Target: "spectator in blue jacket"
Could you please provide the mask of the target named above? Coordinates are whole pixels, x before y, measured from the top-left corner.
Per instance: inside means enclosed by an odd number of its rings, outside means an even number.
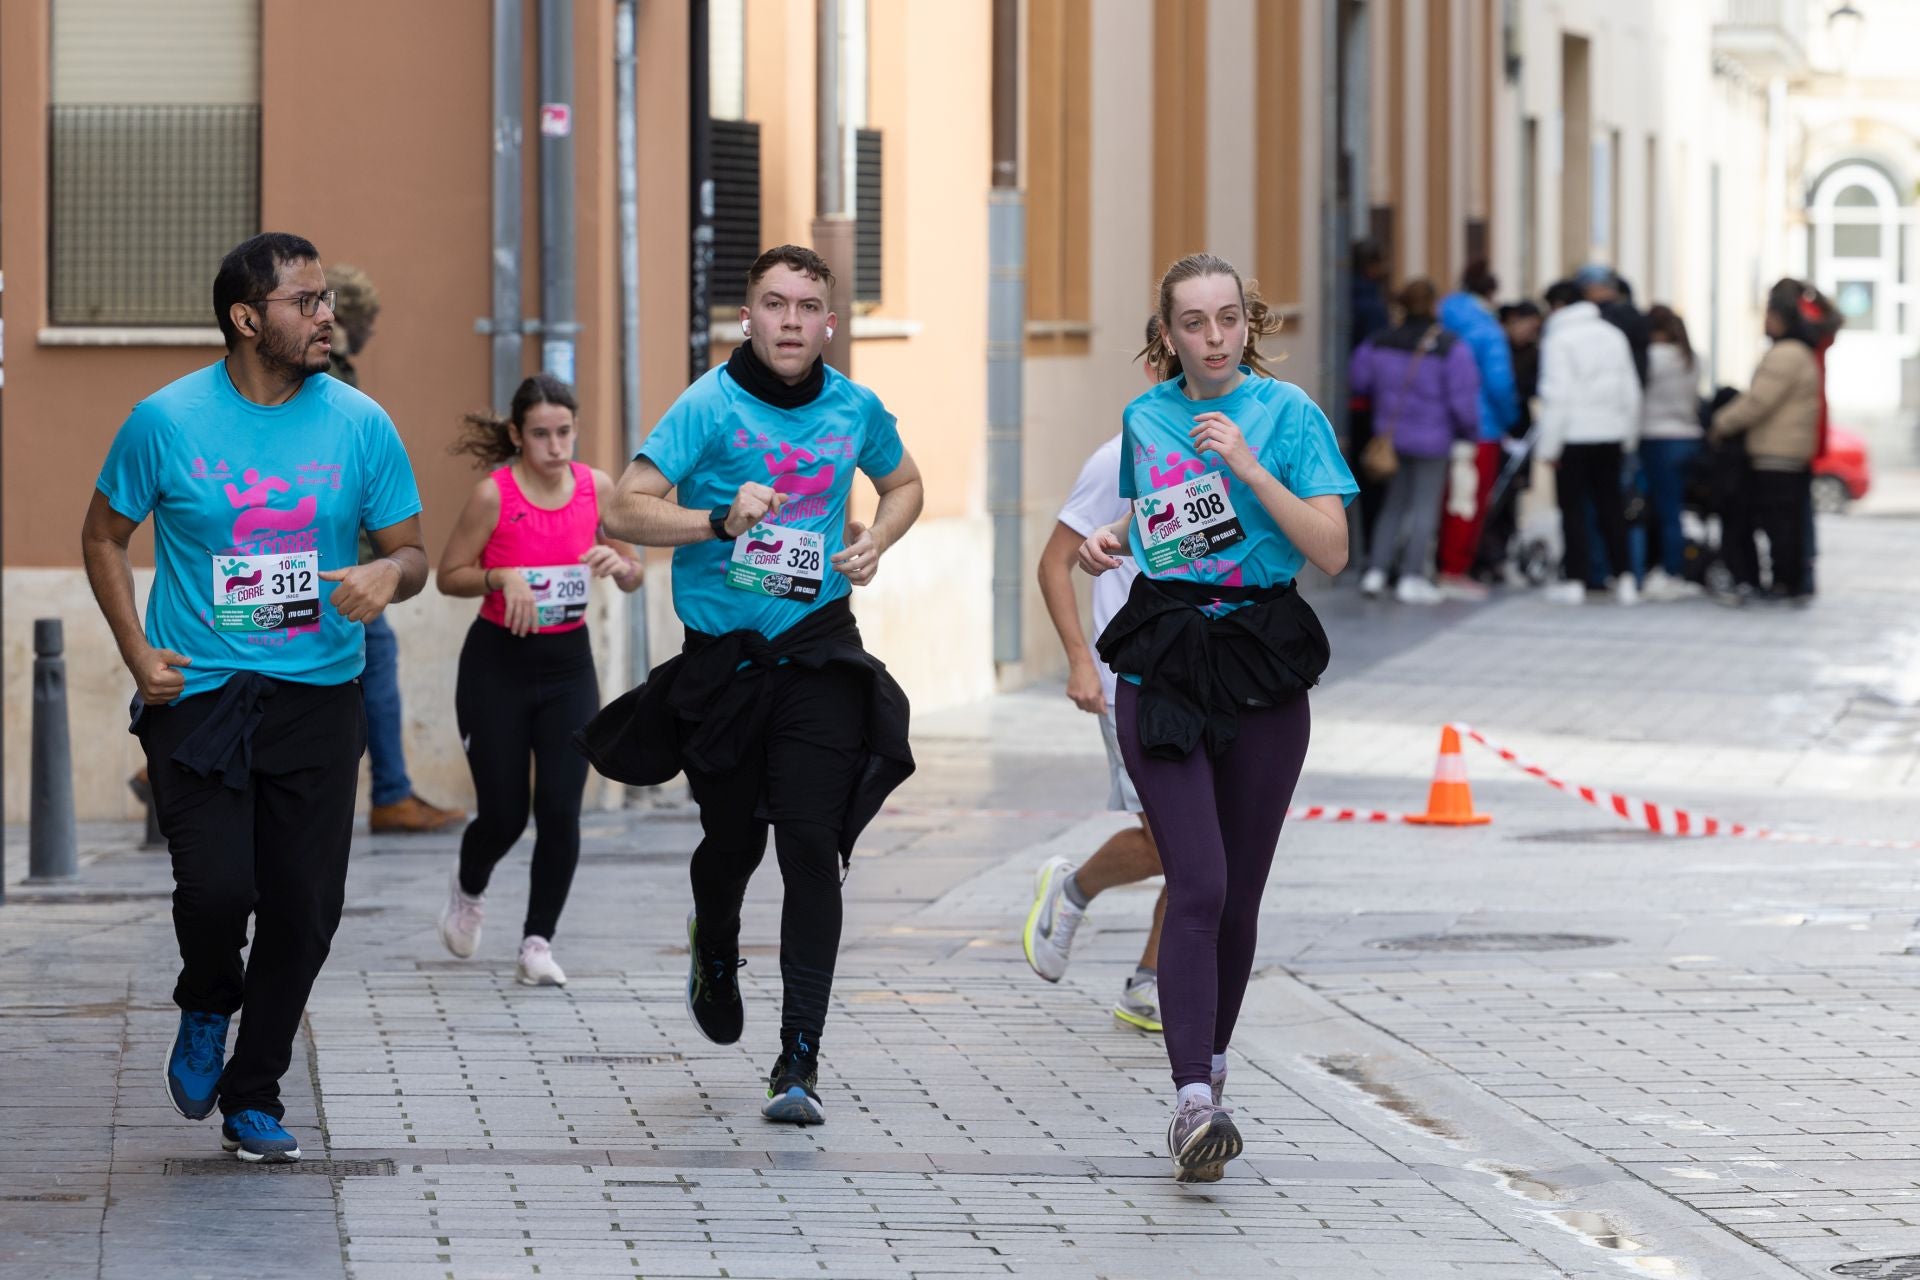
[[[1499,284],[1484,260],[1475,260],[1464,271],[1460,289],[1443,298],[1437,315],[1443,327],[1460,339],[1470,351],[1479,376],[1479,427],[1477,441],[1461,442],[1454,447],[1438,554],[1438,587],[1443,595],[1461,599],[1484,599],[1488,590],[1470,577],[1484,527],[1491,493],[1502,463],[1502,441],[1520,413],[1508,339],[1492,301]]]

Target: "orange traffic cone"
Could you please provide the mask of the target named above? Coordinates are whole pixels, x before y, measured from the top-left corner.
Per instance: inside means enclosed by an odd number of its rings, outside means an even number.
[[[1431,785],[1427,813],[1405,815],[1410,824],[1464,826],[1488,824],[1491,820],[1490,815],[1475,813],[1458,731],[1450,725],[1443,728],[1435,774]]]

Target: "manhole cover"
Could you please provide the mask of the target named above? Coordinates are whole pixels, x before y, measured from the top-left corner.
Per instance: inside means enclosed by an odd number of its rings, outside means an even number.
[[[1561,933],[1488,932],[1484,933],[1426,934],[1371,940],[1366,946],[1391,951],[1448,952],[1522,952],[1567,950],[1602,947],[1619,943],[1620,939],[1602,936]]]
[[[245,1163],[233,1158],[207,1158],[203,1159],[170,1159],[165,1162],[163,1174],[175,1176],[232,1175],[254,1176],[265,1175],[312,1175],[338,1177],[395,1176],[395,1163],[389,1159],[353,1160],[312,1159],[289,1163]]]
[[[1854,1261],[1840,1264],[1830,1269],[1832,1274],[1866,1280],[1920,1280],[1920,1255],[1904,1255],[1892,1257]]]

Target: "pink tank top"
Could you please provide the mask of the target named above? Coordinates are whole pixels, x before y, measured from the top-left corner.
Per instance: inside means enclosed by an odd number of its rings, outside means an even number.
[[[540,634],[573,630],[585,625],[588,574],[580,559],[598,540],[600,522],[593,474],[589,465],[573,462],[574,493],[568,503],[555,511],[533,506],[515,481],[510,464],[491,473],[499,489],[501,505],[497,524],[481,554],[481,567],[525,570],[540,602]],[[485,594],[479,616],[498,625],[505,626],[504,600],[499,590]]]

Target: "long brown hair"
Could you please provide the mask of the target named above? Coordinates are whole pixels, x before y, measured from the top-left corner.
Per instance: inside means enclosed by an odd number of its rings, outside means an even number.
[[[524,428],[527,415],[533,408],[543,404],[559,405],[578,415],[578,403],[573,387],[568,383],[543,371],[526,377],[515,391],[507,419],[488,413],[470,413],[464,416],[464,430],[448,451],[454,455],[470,454],[478,464],[490,470],[511,462],[521,451],[513,440],[510,428]]]
[[[1665,304],[1656,304],[1647,311],[1647,322],[1650,335],[1663,338],[1677,348],[1687,368],[1692,369],[1695,365],[1695,356],[1684,321],[1671,307]]]
[[[1232,277],[1239,291],[1246,319],[1247,339],[1239,360],[1264,377],[1278,376],[1257,348],[1259,339],[1281,332],[1284,318],[1270,309],[1257,291],[1257,283],[1247,284],[1229,262],[1213,254],[1199,253],[1181,258],[1168,268],[1159,283],[1157,311],[1162,337],[1161,341],[1152,341],[1138,354],[1149,361],[1162,382],[1181,373],[1179,362],[1164,337],[1172,328],[1173,291],[1177,285],[1189,280],[1218,275]]]

